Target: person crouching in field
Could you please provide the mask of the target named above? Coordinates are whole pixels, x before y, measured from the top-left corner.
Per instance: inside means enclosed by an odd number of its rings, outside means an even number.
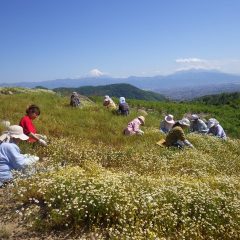
[[[26,110],[26,115],[21,119],[19,124],[23,129],[24,134],[25,134],[30,137],[29,138],[28,141],[34,143],[34,142],[38,142],[40,145],[47,146],[46,138],[47,137],[39,134],[37,134],[36,129],[32,121],[37,118],[40,114],[40,109],[38,106],[34,105],[30,105]]]
[[[191,119],[190,132],[200,133],[203,134],[207,134],[208,130],[208,128],[206,124],[205,125],[204,121],[200,119],[198,115],[194,114],[192,116],[191,114]]]
[[[116,105],[112,99],[107,95],[104,97],[103,106],[104,106],[108,109],[112,111],[116,111],[117,109]]]
[[[124,129],[124,135],[143,135],[144,133],[141,129],[140,131],[140,126],[145,124],[145,120],[144,116],[140,116],[136,118],[130,122],[128,124],[127,128]]]
[[[125,99],[125,97],[120,97],[119,102],[119,106],[118,113],[121,115],[125,116],[129,115],[129,106]]]
[[[21,154],[19,149],[18,144],[21,140],[25,140],[29,139],[29,137],[23,133],[23,129],[21,126],[15,125],[11,125],[13,126],[9,126],[7,131],[3,132],[3,133],[0,137],[0,187],[4,184],[12,180],[13,177],[11,171],[14,170],[23,170],[34,163],[40,159],[36,156],[26,155]]]
[[[184,129],[190,127],[190,122],[187,118],[183,118],[183,119],[178,121],[174,124],[172,128],[166,137],[165,144],[165,146],[169,147],[174,146],[182,149],[185,145],[186,146],[193,148],[193,146],[186,138],[184,133]]]
[[[164,120],[160,123],[160,132],[167,134],[172,128],[175,123],[173,115],[169,114],[170,115],[165,116]]]
[[[217,120],[214,118],[210,118],[208,121],[208,127],[209,129],[207,133],[211,135],[215,136],[224,140],[226,140],[226,134],[224,130]]]
[[[70,98],[70,106],[75,107],[81,106],[80,105],[80,100],[79,96],[77,92],[73,92]]]

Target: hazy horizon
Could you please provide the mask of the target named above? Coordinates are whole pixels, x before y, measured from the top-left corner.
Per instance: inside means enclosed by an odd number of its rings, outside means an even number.
[[[108,0],[104,1],[92,0],[85,1],[79,0],[48,0],[36,1],[28,0],[22,1],[13,0],[9,1],[0,1],[0,25],[1,29],[0,48],[0,83],[29,82],[35,82],[69,78],[73,79],[89,76],[97,76],[108,75],[112,77],[144,76],[168,75],[177,71],[195,68],[208,70],[215,69],[225,73],[240,75],[240,33],[238,29],[240,20],[240,1],[236,0],[229,1],[225,0],[197,1],[188,0],[178,1],[149,0],[115,1]]]

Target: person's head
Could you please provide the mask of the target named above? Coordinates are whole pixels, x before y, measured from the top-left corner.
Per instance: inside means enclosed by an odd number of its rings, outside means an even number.
[[[10,122],[7,120],[3,120],[1,121],[1,125],[4,129],[8,129],[9,125],[10,127]]]
[[[207,127],[210,128],[217,126],[219,123],[215,118],[210,118],[208,121]]]
[[[182,128],[186,128],[190,127],[190,123],[189,119],[185,118],[182,119],[178,121],[178,122]]]
[[[171,124],[174,124],[175,123],[173,115],[169,114],[167,116],[166,115],[164,119],[167,123]]]
[[[142,126],[143,125],[145,124],[145,117],[143,116],[139,116],[138,118],[140,121]]]
[[[40,115],[40,108],[36,105],[32,104],[34,105],[30,105],[26,110],[26,114],[32,119],[36,119],[35,118]]]
[[[191,117],[191,121],[197,121],[199,118],[200,117],[196,114],[192,114]]]
[[[72,92],[72,96],[78,96],[78,93],[76,92]]]
[[[119,99],[119,103],[122,104],[126,102],[125,97],[120,97]]]
[[[22,140],[23,140],[23,141],[28,139],[29,137],[23,133],[23,128],[21,126],[17,125],[12,125],[8,127],[7,131],[5,131],[3,135],[0,136],[0,141],[3,142],[9,142],[9,141],[17,143]]]

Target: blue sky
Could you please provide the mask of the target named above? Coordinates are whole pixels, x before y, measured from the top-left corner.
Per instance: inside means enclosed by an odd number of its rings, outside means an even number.
[[[178,70],[194,68],[217,69],[224,72],[240,74],[240,0],[234,0],[89,0],[0,0],[0,82],[38,81],[62,78],[77,78],[89,75],[97,75],[106,74],[116,77],[124,77],[132,75],[145,76],[168,74]]]

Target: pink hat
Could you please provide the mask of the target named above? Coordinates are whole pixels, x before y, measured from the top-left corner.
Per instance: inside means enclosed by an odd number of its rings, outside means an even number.
[[[165,118],[164,118],[167,123],[169,123],[174,124],[175,122],[173,118],[174,118],[173,115],[169,114],[170,115],[165,116]]]

